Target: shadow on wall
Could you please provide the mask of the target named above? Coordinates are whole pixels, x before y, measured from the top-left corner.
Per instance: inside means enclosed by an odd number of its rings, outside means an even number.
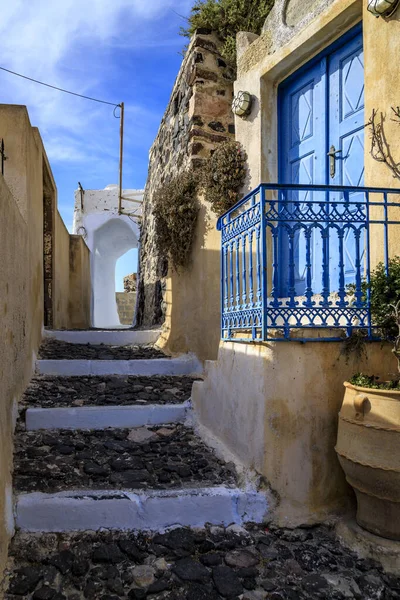
[[[338,417],[344,394],[343,382],[357,372],[361,371],[387,378],[390,373],[395,371],[395,361],[388,347],[383,359],[381,343],[369,344],[366,358],[351,357],[348,364],[341,352],[341,344],[332,342],[311,342],[303,344],[296,342],[261,344],[221,342],[217,362],[206,361],[205,382],[195,382],[192,395],[194,407],[200,422],[223,442],[247,468],[256,470],[265,480],[277,499],[277,506],[273,516],[278,525],[287,526],[320,522],[347,508],[353,496],[340,466],[334,449],[336,444]]]
[[[194,352],[200,360],[212,360],[217,357],[220,335],[221,320],[220,299],[220,263],[221,259],[220,244],[220,233],[215,228],[216,216],[211,210],[210,205],[200,198],[200,207],[196,235],[194,240],[191,264],[187,268],[176,271],[170,267],[163,292],[165,317],[164,330],[159,341],[160,346],[172,353],[179,353]]]
[[[140,279],[138,286],[138,298],[137,305],[136,322],[138,327],[146,326],[151,327],[162,325],[164,321],[163,302],[163,288],[165,291],[165,286],[162,281],[159,279],[152,283],[145,284]]]
[[[117,217],[107,221],[94,231],[92,259],[93,281],[93,326],[100,328],[112,328],[120,325],[116,301],[115,278],[116,261],[129,250],[138,247],[138,240],[132,228],[124,221]]]

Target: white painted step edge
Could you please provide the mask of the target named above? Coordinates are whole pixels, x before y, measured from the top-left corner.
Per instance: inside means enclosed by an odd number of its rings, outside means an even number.
[[[207,523],[227,526],[233,524],[241,525],[247,522],[263,523],[268,512],[268,503],[265,494],[253,490],[249,491],[218,486],[218,487],[143,492],[139,491],[72,491],[53,494],[33,493],[21,494],[17,497],[15,509],[16,526],[22,530],[33,532],[60,532],[108,529],[139,531],[160,531],[176,526],[202,527]]]
[[[101,406],[42,408],[28,408],[25,416],[26,430],[52,429],[96,429],[138,427],[146,425],[148,426],[182,422],[186,420],[190,407],[190,401],[178,404],[152,404],[136,406],[129,405],[125,406]]]
[[[165,375],[200,375],[203,371],[203,367],[199,360],[192,353],[181,357],[173,358],[122,360],[38,360],[36,363],[36,372],[41,375],[68,376],[109,375],[138,375],[142,376]]]
[[[137,345],[154,344],[158,339],[161,333],[161,329],[143,330],[125,330],[120,330],[44,330],[43,337],[71,343],[80,344],[94,344],[117,345]]]

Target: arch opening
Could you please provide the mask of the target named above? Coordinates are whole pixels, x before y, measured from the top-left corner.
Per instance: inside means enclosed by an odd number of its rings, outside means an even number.
[[[92,279],[93,283],[93,326],[97,328],[115,328],[122,327],[118,313],[116,298],[116,288],[115,277],[117,261],[129,251],[138,247],[138,237],[130,225],[122,218],[116,217],[108,220],[94,231],[93,240],[92,263],[93,275]]]
[[[115,276],[117,307],[121,325],[129,326],[133,326],[135,313],[137,293],[137,289],[136,285],[137,281],[138,259],[138,248],[132,248],[119,258],[116,263]]]

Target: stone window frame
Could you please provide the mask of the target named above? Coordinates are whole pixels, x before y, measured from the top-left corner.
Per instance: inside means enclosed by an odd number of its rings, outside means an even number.
[[[280,83],[355,26],[362,21],[363,6],[359,0],[348,0],[344,5],[340,2],[331,5],[278,51],[263,61],[259,68],[260,80],[260,115],[261,121],[260,132],[260,181],[278,182],[278,87]],[[263,110],[263,107],[271,107],[271,111]]]

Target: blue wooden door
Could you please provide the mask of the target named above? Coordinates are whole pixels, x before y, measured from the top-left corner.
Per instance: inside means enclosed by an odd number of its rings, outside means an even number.
[[[335,162],[336,170],[334,178],[329,177],[329,181],[332,185],[349,186],[364,186],[364,70],[362,36],[360,33],[331,55],[329,62],[329,144],[339,151]],[[356,270],[355,264],[356,254],[354,230],[350,227],[344,230],[344,268],[346,284],[354,281]],[[330,286],[332,291],[338,288],[339,268],[338,236],[330,235]],[[363,201],[365,196],[361,193],[352,193],[348,198],[350,210],[355,209],[357,201]],[[335,195],[331,194],[331,201],[335,199]],[[359,246],[363,248],[363,238]],[[363,261],[363,255],[359,259]]]
[[[317,58],[282,83],[279,90],[279,174],[281,183],[349,185],[354,186],[363,185],[364,162],[364,80],[362,35],[359,29],[347,35]],[[294,237],[295,285],[295,295],[303,295],[306,287],[306,244],[304,230],[299,229]],[[322,289],[322,236],[316,227],[311,234],[312,274],[312,289],[316,294]],[[288,252],[290,231],[282,227],[280,238],[281,256],[280,295],[286,297],[292,293],[288,279],[289,256]],[[307,200],[319,201],[340,199],[331,194],[326,195],[321,192],[296,193],[292,192],[284,197],[287,201],[298,201],[306,209]],[[350,229],[345,236],[345,261],[346,281],[351,282],[354,272],[354,240]],[[337,240],[331,239],[329,248],[330,276],[330,290],[334,291],[337,286],[338,271]],[[333,145],[336,152],[335,174],[332,179],[328,152]],[[357,194],[348,199],[354,204],[357,200]]]

